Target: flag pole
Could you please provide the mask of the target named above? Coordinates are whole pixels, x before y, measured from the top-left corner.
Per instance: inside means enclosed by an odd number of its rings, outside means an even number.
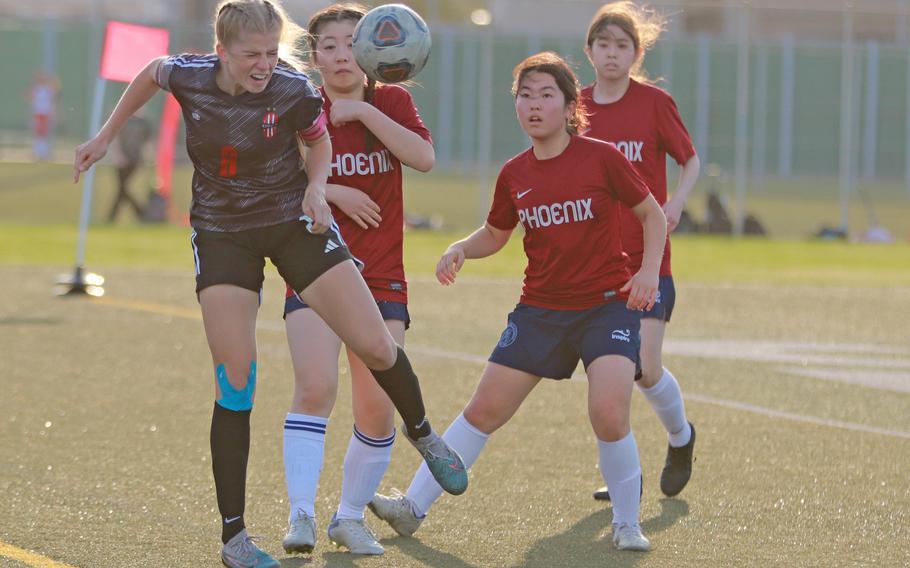
[[[100,296],[104,294],[103,284],[104,278],[97,274],[84,272],[88,226],[90,221],[95,169],[93,165],[84,175],[76,253],[75,265],[73,273],[69,278],[62,278],[57,282],[65,287],[58,291],[58,295]],[[96,80],[90,120],[90,137],[99,132],[106,84],[106,80],[99,75]]]

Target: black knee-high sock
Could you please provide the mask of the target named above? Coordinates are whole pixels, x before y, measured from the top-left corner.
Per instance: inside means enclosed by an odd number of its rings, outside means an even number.
[[[222,522],[222,541],[225,543],[245,528],[243,517],[245,506],[245,485],[250,443],[250,419],[251,411],[231,411],[215,402],[211,427],[211,444],[212,462],[218,505]]]
[[[390,398],[402,418],[409,437],[414,440],[424,437],[430,433],[430,426],[427,420],[419,382],[404,351],[398,346],[396,362],[392,367],[384,371],[370,370],[378,383]]]

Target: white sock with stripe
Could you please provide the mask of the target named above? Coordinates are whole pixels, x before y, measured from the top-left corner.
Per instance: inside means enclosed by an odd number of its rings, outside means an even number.
[[[337,517],[341,519],[364,519],[364,508],[374,496],[389,465],[396,432],[385,438],[371,438],[360,432],[355,425],[344,460],[341,500],[337,512]]]
[[[489,435],[480,431],[472,425],[460,414],[452,423],[442,437],[461,457],[466,468],[470,468],[477,459],[489,437]],[[424,516],[432,505],[442,494],[443,490],[433,477],[424,462],[415,474],[407,491],[406,495],[415,505],[415,513],[419,516]]]
[[[289,521],[296,517],[297,510],[301,510],[309,516],[315,516],[315,498],[323,463],[327,418],[293,413],[287,413],[284,430],[284,461],[287,487],[290,506]]]
[[[676,378],[664,367],[661,379],[656,384],[649,388],[639,388],[667,431],[670,445],[674,447],[680,447],[687,444],[691,436],[691,429],[686,418],[685,407],[680,388]]]
[[[599,463],[602,476],[609,490],[613,508],[613,524],[625,523],[630,524],[639,524],[639,517],[641,486],[641,470],[637,445],[633,434],[630,430],[626,437],[614,442],[606,442],[598,439],[599,457]]]

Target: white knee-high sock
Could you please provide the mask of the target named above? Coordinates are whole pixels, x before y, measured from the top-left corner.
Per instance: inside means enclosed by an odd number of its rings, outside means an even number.
[[[637,445],[633,434],[630,430],[628,435],[620,440],[613,442],[598,440],[599,456],[599,463],[602,476],[609,489],[614,511],[613,524],[638,524],[639,518],[641,487],[641,470]]]
[[[284,459],[287,487],[290,506],[289,522],[294,519],[299,509],[310,516],[315,516],[315,499],[324,457],[325,434],[328,418],[292,413],[287,413],[284,430]]]
[[[676,379],[667,369],[663,367],[663,373],[660,380],[650,388],[639,388],[667,431],[670,445],[674,447],[681,447],[688,443],[691,435],[691,431],[686,416],[684,403],[679,385]]]
[[[345,458],[341,498],[336,517],[346,519],[364,519],[364,509],[376,492],[391,461],[392,448],[395,438],[395,432],[385,438],[371,438],[360,432],[355,424]]]
[[[470,468],[477,459],[489,437],[489,435],[482,432],[472,425],[460,414],[452,423],[442,437],[452,448],[460,454],[466,468]],[[432,505],[444,491],[435,480],[424,462],[415,474],[406,494],[413,503],[417,516],[424,516]]]

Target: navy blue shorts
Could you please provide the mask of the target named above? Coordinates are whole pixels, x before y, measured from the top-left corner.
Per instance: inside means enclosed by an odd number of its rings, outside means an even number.
[[[653,307],[649,310],[641,312],[642,319],[657,319],[665,322],[669,322],[675,305],[676,294],[674,281],[672,276],[659,276],[659,284],[658,288],[657,299]]]
[[[552,310],[520,304],[508,315],[508,324],[488,361],[545,378],[562,379],[571,377],[580,359],[586,368],[596,359],[605,355],[619,355],[628,358],[638,366],[640,342],[640,312],[629,310],[624,302],[615,301],[585,310]]]
[[[405,329],[409,329],[411,321],[406,303],[389,301],[376,301],[377,305],[384,321],[389,320],[403,321],[405,324]],[[297,295],[295,294],[286,298],[283,317],[286,318],[291,312],[310,307]]]

